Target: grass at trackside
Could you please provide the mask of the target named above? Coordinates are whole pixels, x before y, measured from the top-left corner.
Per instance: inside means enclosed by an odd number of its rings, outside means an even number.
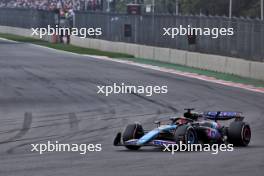
[[[253,85],[257,87],[264,87],[264,81],[241,77],[239,76],[228,74],[205,70],[183,66],[175,64],[168,63],[146,59],[140,58],[135,58],[134,56],[126,54],[121,53],[107,52],[94,49],[85,48],[71,45],[59,44],[54,44],[41,40],[28,37],[24,37],[8,34],[1,34],[0,32],[0,37],[20,42],[24,42],[31,43],[56,49],[61,50],[67,51],[80,54],[98,55],[103,56],[107,56],[113,58],[132,61],[139,63],[147,64],[152,65],[164,67],[186,72],[195,73],[202,75],[204,75],[214,77],[218,79],[240,83],[246,84]]]
[[[49,43],[49,42],[38,39],[35,39],[30,37],[26,37],[9,34],[1,34],[0,32],[0,37],[3,38],[20,42],[32,43],[35,44],[52,48],[71,52],[81,54],[95,55],[106,56],[113,58],[131,58],[135,56],[131,55],[121,53],[109,52],[92,49],[81,47],[70,45],[63,44],[59,44]]]

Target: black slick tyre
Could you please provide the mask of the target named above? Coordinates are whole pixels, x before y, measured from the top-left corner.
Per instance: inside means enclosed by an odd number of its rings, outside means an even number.
[[[198,140],[196,132],[192,126],[188,125],[182,125],[178,127],[177,128],[174,135],[175,142],[178,144],[181,142],[184,144],[194,144],[198,143]]]
[[[246,123],[242,121],[235,121],[231,123],[228,129],[228,139],[229,143],[233,144],[235,146],[247,146],[249,144],[251,137],[251,130],[249,124]]]
[[[136,123],[134,124],[130,124],[126,126],[124,130],[122,135],[122,139],[124,143],[129,140],[133,139],[137,139],[141,138],[144,134],[144,132],[143,128],[140,124]],[[125,145],[126,148],[132,150],[138,150],[140,147],[141,146],[131,145]]]

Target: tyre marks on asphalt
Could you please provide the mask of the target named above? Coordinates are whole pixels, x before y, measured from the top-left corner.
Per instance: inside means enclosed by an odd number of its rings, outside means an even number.
[[[28,112],[27,111],[24,115],[24,119],[22,127],[20,131],[14,136],[6,140],[0,142],[0,144],[2,144],[12,142],[23,137],[25,134],[26,136],[26,133],[30,130],[32,122],[32,113]]]
[[[152,103],[161,107],[166,108],[170,110],[175,113],[179,112],[178,111],[178,109],[168,104],[166,104],[160,101],[157,101],[153,99],[147,97],[136,93],[132,93],[132,95],[134,95],[148,102]]]
[[[70,129],[73,131],[78,131],[79,129],[79,121],[75,113],[69,113],[69,119]]]
[[[69,142],[71,139],[77,135],[90,133],[89,134],[102,130],[106,128],[106,126],[100,127],[101,128],[92,129],[88,122],[88,127],[81,130],[79,128],[79,123],[82,119],[77,117],[76,113],[64,113],[45,115],[41,117],[45,117],[45,121],[41,120],[39,122],[39,116],[35,117],[34,124],[36,125],[32,125],[32,113],[25,113],[25,115],[21,130],[15,136],[8,139],[0,142],[0,144],[5,144],[13,142],[19,142],[21,143],[14,146],[13,145],[5,152],[8,154],[12,154],[18,149],[22,147],[26,147],[30,146],[30,144],[34,143],[47,142],[48,140],[53,141],[58,140],[62,142],[65,141]],[[32,129],[32,133],[35,133],[34,130],[37,130],[38,135],[34,137],[23,138],[30,129]],[[58,131],[59,125],[62,130],[69,128],[62,134],[57,134],[56,132],[61,130]],[[41,135],[39,128],[43,128],[45,133],[45,135]],[[86,112],[84,116],[85,117],[94,117]],[[53,119],[59,116],[60,118],[54,119],[59,122],[54,123]],[[52,132],[51,127],[54,127],[56,130]],[[114,114],[115,112],[111,110],[110,114]],[[83,120],[86,120],[92,121],[89,118]],[[94,121],[100,119],[91,119]],[[91,138],[95,138],[92,135]],[[105,113],[102,114],[104,117]],[[67,128],[67,124],[69,125]]]

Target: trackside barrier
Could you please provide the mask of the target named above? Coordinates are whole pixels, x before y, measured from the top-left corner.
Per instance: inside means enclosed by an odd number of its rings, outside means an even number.
[[[264,80],[264,63],[262,62],[250,61],[239,58],[235,58],[223,56],[193,52],[182,50],[165,48],[148,46],[144,45],[133,44],[118,42],[112,42],[103,40],[86,38],[87,39],[82,39],[73,35],[71,39],[71,44],[78,46],[96,49],[106,51],[115,52],[119,52],[133,55],[140,58],[149,59],[165,62],[177,64],[185,66],[224,73],[226,73],[260,80]]]

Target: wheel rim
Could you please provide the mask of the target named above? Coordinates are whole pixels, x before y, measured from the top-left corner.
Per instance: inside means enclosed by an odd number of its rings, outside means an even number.
[[[189,131],[187,135],[187,140],[189,144],[194,144],[195,142],[195,135],[193,131]]]
[[[249,142],[251,137],[251,132],[248,126],[245,126],[243,132],[243,138],[245,142]]]

